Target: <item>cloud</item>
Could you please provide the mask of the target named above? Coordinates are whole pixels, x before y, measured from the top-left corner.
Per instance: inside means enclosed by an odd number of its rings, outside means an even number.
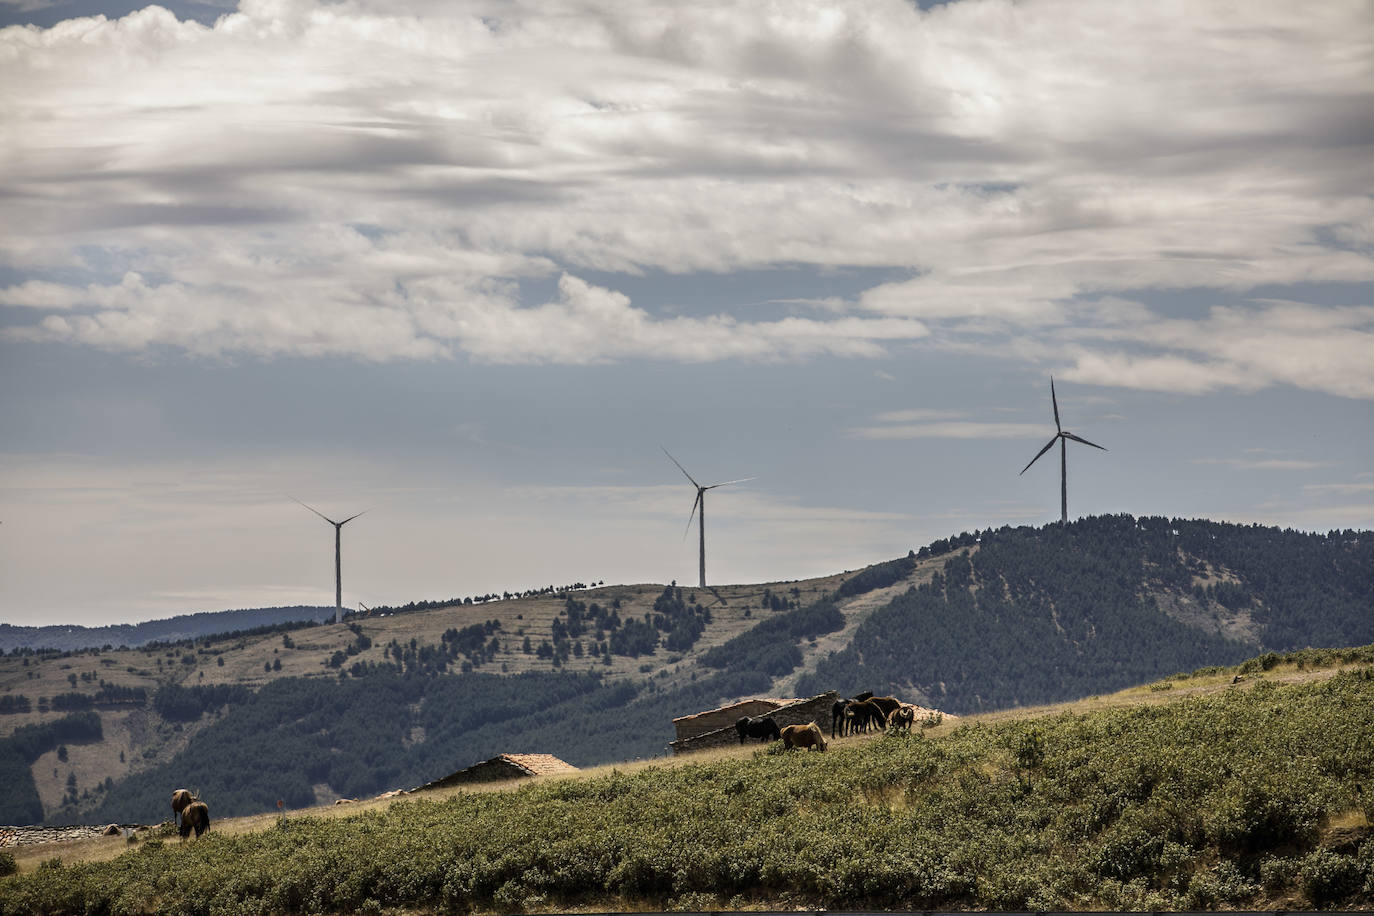
[[[0,261],[16,277],[0,302],[19,311],[15,337],[136,351],[167,345],[188,352],[431,360],[461,353],[500,362],[874,357],[917,338],[933,347],[1004,346],[1033,361],[1071,339],[1076,381],[1194,392],[1282,383],[1369,399],[1369,319],[1315,306],[1268,304],[1161,322],[1131,292],[1201,288],[1243,294],[1266,285],[1374,282],[1374,201],[1368,194],[1374,138],[1360,128],[1374,96],[1364,3],[1336,0],[1311,11],[1278,2],[1157,6],[963,0],[923,11],[902,0],[613,4],[606,0],[458,4],[247,0],[212,26],[180,21],[163,8],[0,31],[0,97],[12,141],[0,154],[0,192],[7,202]],[[676,319],[631,304],[608,281],[581,289],[565,278],[554,302],[528,298],[528,279],[656,272],[709,276],[772,266],[889,268],[910,278],[838,295],[775,302],[790,314],[772,323],[743,320],[746,304],[724,300],[711,318]]]
[[[1192,464],[1219,465],[1238,469],[1251,470],[1309,470],[1330,466],[1329,462],[1296,459],[1216,458],[1198,458],[1190,460]]]
[[[1047,432],[1043,424],[977,421],[961,419],[966,415],[962,411],[933,409],[913,409],[881,413],[873,417],[879,424],[852,428],[847,432],[851,438],[868,439],[908,439],[931,438],[958,439],[996,439],[1041,437]]]

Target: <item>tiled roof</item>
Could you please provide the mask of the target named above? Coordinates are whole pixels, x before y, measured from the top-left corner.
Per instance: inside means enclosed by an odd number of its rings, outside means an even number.
[[[561,773],[577,772],[577,768],[550,754],[502,754],[498,758],[509,762],[525,771],[530,775],[547,775]]]

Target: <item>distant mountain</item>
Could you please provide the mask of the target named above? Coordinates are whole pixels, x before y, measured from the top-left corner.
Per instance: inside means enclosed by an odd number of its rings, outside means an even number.
[[[172,642],[286,623],[310,621],[321,622],[333,618],[334,607],[293,606],[197,613],[138,623],[95,627],[68,625],[32,627],[0,623],[0,650],[11,652],[17,649],[72,651],[106,646],[135,648],[151,642]]]

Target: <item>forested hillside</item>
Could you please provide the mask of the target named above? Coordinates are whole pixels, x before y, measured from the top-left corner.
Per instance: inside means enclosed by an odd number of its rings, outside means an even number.
[[[1287,651],[1304,647],[1356,645],[1374,641],[1374,538],[1367,533],[1338,532],[1322,535],[1210,522],[1113,516],[1085,519],[1066,526],[1005,528],[964,535],[932,547],[948,554],[941,574],[876,611],[859,627],[849,647],[820,663],[799,685],[799,691],[873,689],[923,697],[930,703],[957,713],[1064,700],[1109,691],[1203,665],[1232,663],[1262,650]]]
[[[396,788],[411,788],[506,751],[552,753],[577,767],[661,755],[671,735],[671,718],[684,710],[713,705],[720,696],[739,695],[767,688],[767,677],[725,673],[666,694],[625,682],[607,682],[595,674],[531,673],[509,678],[484,674],[455,677],[410,677],[384,670],[367,677],[342,681],[285,679],[271,683],[199,735],[177,758],[125,779],[103,794],[101,804],[85,816],[95,822],[155,822],[166,817],[167,785],[192,785],[226,817],[273,809],[278,798],[294,809],[345,797],[365,796]]]

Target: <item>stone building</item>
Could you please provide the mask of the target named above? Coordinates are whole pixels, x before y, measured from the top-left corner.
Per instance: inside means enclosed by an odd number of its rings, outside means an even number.
[[[831,708],[839,698],[834,690],[813,697],[800,699],[753,699],[673,720],[678,737],[668,745],[674,754],[678,754],[740,743],[734,724],[740,717],[768,715],[781,727],[814,721],[828,733]]]

